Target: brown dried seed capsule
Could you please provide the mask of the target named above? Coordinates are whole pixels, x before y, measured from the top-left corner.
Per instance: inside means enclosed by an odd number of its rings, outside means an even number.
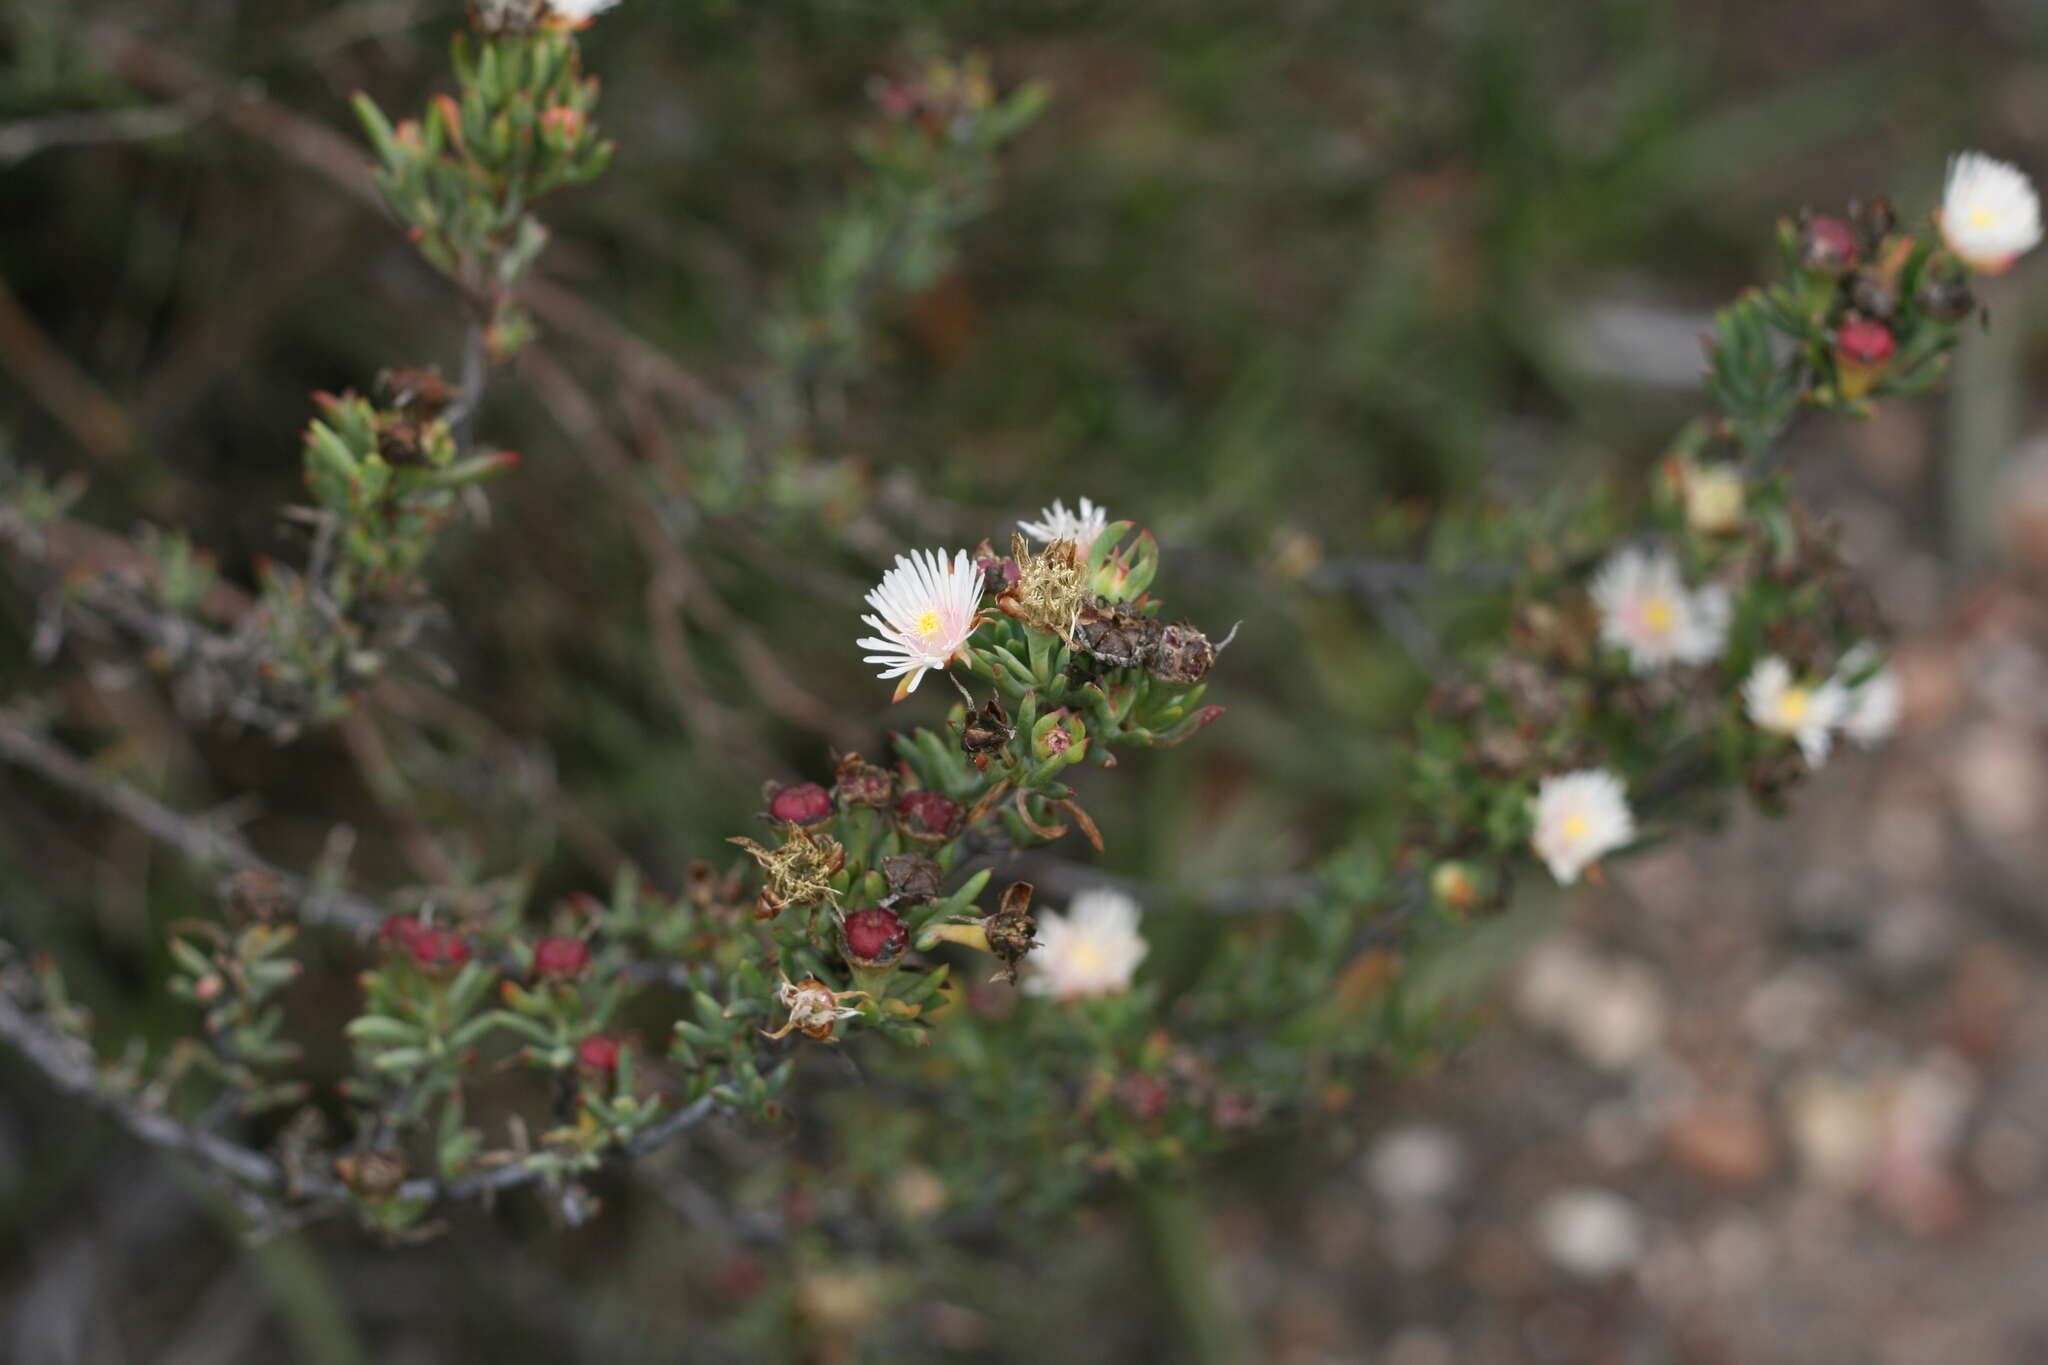
[[[231,918],[246,920],[269,921],[282,917],[292,906],[292,897],[284,882],[273,873],[262,870],[244,870],[229,877],[221,884],[221,895]]]
[[[383,370],[377,377],[377,388],[385,406],[398,411],[413,422],[424,422],[440,415],[454,400],[453,387],[433,369],[402,367]]]
[[[969,710],[964,719],[961,732],[961,747],[964,752],[977,760],[977,766],[986,770],[988,757],[1006,749],[1016,732],[998,698],[993,696],[983,706]]]
[[[1171,684],[1190,685],[1201,682],[1213,666],[1218,650],[1201,631],[1184,623],[1162,627],[1146,669],[1154,679]]]
[[[1150,661],[1163,627],[1157,620],[1098,600],[1082,608],[1073,632],[1073,644],[1086,656],[1106,667],[1145,667]]]
[[[887,904],[917,903],[937,898],[943,886],[943,871],[936,862],[915,853],[888,855],[881,860],[881,870],[889,888]]]
[[[394,1195],[404,1183],[409,1169],[404,1152],[393,1147],[337,1157],[334,1162],[335,1173],[354,1195],[365,1200],[378,1201]]]
[[[991,952],[1004,964],[1003,976],[1011,985],[1016,983],[1018,965],[1037,944],[1035,937],[1037,925],[1030,908],[1033,892],[1032,884],[1018,881],[1004,890],[995,912],[982,921]]]

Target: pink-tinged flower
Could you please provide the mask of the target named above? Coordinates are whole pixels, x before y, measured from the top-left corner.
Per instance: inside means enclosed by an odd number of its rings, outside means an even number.
[[[1973,270],[1999,274],[2042,239],[2039,199],[2028,177],[2015,166],[1980,153],[1966,152],[1951,158],[1939,219],[1942,235],[1950,250]]]
[[[927,670],[948,668],[981,622],[978,610],[985,582],[966,551],[957,551],[949,561],[942,551],[914,551],[909,557],[898,556],[894,566],[865,600],[880,614],[861,617],[878,635],[856,641],[861,648],[877,651],[864,657],[866,662],[884,665],[880,678],[901,678],[895,694],[898,701],[915,689]]]
[[[1026,992],[1066,1000],[1118,994],[1128,989],[1136,969],[1149,949],[1139,929],[1139,905],[1124,893],[1102,887],[1076,895],[1065,915],[1049,910],[1036,916],[1037,947],[1026,960],[1027,974],[1023,987]]]
[[[591,956],[588,946],[580,938],[564,935],[543,937],[534,947],[533,966],[536,975],[544,979],[565,980],[577,976],[590,964]]]
[[[1741,687],[1747,714],[1759,728],[1794,739],[1812,768],[1823,764],[1832,744],[1832,731],[1844,721],[1849,708],[1849,695],[1839,682],[1831,679],[1811,684],[1797,680],[1787,659],[1773,654],[1758,661]]]
[[[1042,509],[1038,522],[1018,521],[1019,528],[1042,543],[1049,544],[1063,540],[1072,541],[1083,556],[1087,555],[1095,539],[1108,526],[1107,510],[1083,496],[1079,501],[1079,512],[1068,510],[1062,501],[1057,500],[1048,508]]]
[[[1534,799],[1532,847],[1561,885],[1573,885],[1586,867],[1605,855],[1631,842],[1637,833],[1634,818],[1627,803],[1625,786],[1617,775],[1605,768],[1580,770],[1543,778]]]
[[[1685,587],[1676,560],[1663,551],[1648,551],[1632,546],[1617,550],[1602,566],[1590,584],[1590,593],[1599,612],[1602,642],[1625,650],[1636,673],[1647,673],[1672,664],[1700,664],[1713,660],[1722,651],[1732,607],[1727,589],[1713,583],[1693,592]]]

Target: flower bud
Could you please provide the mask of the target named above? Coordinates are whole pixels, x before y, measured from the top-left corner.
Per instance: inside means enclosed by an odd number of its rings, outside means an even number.
[[[815,824],[834,816],[835,808],[831,794],[819,784],[808,782],[789,787],[771,788],[767,795],[769,815],[775,822],[802,825]]]
[[[840,927],[840,944],[842,952],[850,962],[860,967],[883,968],[895,965],[902,957],[908,945],[908,929],[901,917],[891,910],[872,908],[849,913]]]
[[[1479,905],[1483,895],[1479,879],[1470,866],[1462,862],[1448,861],[1437,865],[1430,875],[1431,896],[1440,907],[1458,916],[1468,913]]]
[[[591,956],[588,946],[580,938],[564,935],[544,937],[534,946],[533,967],[536,975],[542,979],[567,980],[579,975],[590,964]]]
[[[1032,730],[1033,754],[1041,760],[1063,759],[1067,763],[1079,762],[1086,754],[1086,727],[1080,716],[1060,709],[1041,717]]]
[[[1856,262],[1858,250],[1855,232],[1848,223],[1839,218],[1827,215],[1815,215],[1805,219],[1799,238],[1800,265],[1805,269],[1817,273],[1838,277],[1846,273]]]
[[[906,792],[896,804],[897,827],[907,837],[924,842],[941,843],[952,837],[957,831],[962,813],[961,806],[943,793],[926,790]]]
[[[585,131],[586,119],[582,111],[568,106],[557,106],[545,110],[539,117],[538,122],[544,137],[561,146],[569,146],[579,141]]]
[[[621,1043],[615,1038],[606,1035],[594,1034],[583,1039],[577,1049],[577,1062],[582,1069],[594,1075],[609,1078],[616,1074],[622,1049]]]
[[[1834,343],[1839,389],[1845,398],[1858,398],[1869,392],[1879,379],[1896,350],[1896,341],[1891,331],[1880,323],[1852,314],[1837,327]]]

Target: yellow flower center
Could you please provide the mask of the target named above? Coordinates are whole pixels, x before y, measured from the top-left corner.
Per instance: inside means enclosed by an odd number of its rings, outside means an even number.
[[[937,634],[940,630],[941,622],[939,614],[934,610],[927,609],[917,618],[916,627],[918,635],[928,638]]]
[[[1575,812],[1566,816],[1562,822],[1562,831],[1567,839],[1575,842],[1584,840],[1591,833],[1591,823],[1586,814]]]
[[[1082,971],[1092,972],[1100,969],[1105,963],[1106,959],[1101,947],[1096,941],[1084,940],[1074,946],[1071,955],[1072,966]]]
[[[1666,597],[1653,597],[1644,602],[1641,609],[1643,623],[1650,632],[1659,635],[1669,634],[1675,626],[1677,619],[1677,611],[1674,603]]]
[[[1796,686],[1787,689],[1782,695],[1779,705],[1780,718],[1789,726],[1798,726],[1807,713],[1812,699],[1808,689]]]
[[[1995,226],[1997,222],[1997,215],[1988,208],[1980,206],[1969,211],[1968,216],[1969,223],[1974,228],[1981,230],[1989,229]]]

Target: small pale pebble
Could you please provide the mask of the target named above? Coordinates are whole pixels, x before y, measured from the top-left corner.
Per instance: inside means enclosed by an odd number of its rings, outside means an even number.
[[[1588,1279],[1606,1279],[1632,1267],[1642,1258],[1646,1239],[1641,1218],[1632,1202],[1610,1191],[1586,1187],[1563,1190],[1548,1196],[1536,1212],[1535,1227],[1537,1244],[1554,1265],[1570,1274]]]
[[[1387,1203],[1397,1205],[1436,1202],[1454,1193],[1462,1180],[1465,1168],[1464,1146],[1456,1134],[1439,1124],[1414,1123],[1387,1130],[1375,1140],[1368,1158],[1368,1177],[1375,1192]]]

